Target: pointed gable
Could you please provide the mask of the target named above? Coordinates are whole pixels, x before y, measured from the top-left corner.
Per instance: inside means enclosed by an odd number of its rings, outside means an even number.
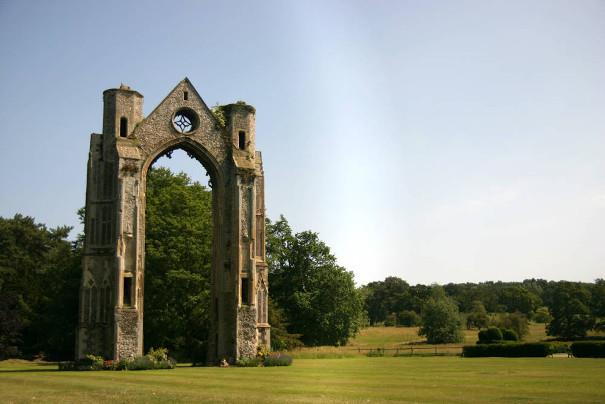
[[[185,78],[175,86],[173,90],[166,96],[150,114],[139,123],[133,132],[133,137],[138,140],[138,144],[145,155],[149,155],[166,144],[178,142],[179,138],[195,140],[206,148],[219,161],[224,159],[228,151],[229,140],[216,119],[189,79]],[[175,117],[179,118],[179,115],[183,115],[184,119],[173,123]]]

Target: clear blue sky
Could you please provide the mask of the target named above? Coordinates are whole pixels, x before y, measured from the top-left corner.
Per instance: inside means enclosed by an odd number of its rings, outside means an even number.
[[[605,1],[328,1],[12,1],[0,0],[0,150],[0,215],[6,217],[20,212],[50,225],[77,225],[76,210],[84,204],[86,160],[90,133],[101,131],[102,91],[124,82],[145,95],[145,113],[149,113],[182,78],[189,77],[208,105],[244,100],[257,107],[257,144],[264,154],[268,216],[274,219],[283,213],[296,231],[313,229],[331,246],[340,263],[355,272],[358,285],[396,274],[412,283],[512,280],[534,277],[590,281],[605,274]]]

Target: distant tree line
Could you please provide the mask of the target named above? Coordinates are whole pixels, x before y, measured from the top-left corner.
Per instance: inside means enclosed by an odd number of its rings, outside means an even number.
[[[384,324],[388,326],[399,325],[410,326],[422,324],[422,313],[427,301],[434,297],[434,288],[440,288],[443,292],[442,299],[447,299],[454,303],[458,311],[464,314],[466,328],[483,328],[494,322],[515,323],[521,320],[510,320],[517,318],[546,323],[548,335],[569,338],[585,337],[589,330],[605,330],[605,280],[597,279],[594,283],[559,281],[549,281],[541,279],[528,279],[521,282],[494,282],[447,284],[442,286],[412,285],[397,277],[388,277],[384,280],[370,283],[361,288],[370,325]],[[523,335],[524,327],[516,326]]]
[[[273,349],[282,350],[304,345],[343,345],[366,325],[417,326],[429,342],[452,342],[461,339],[461,327],[484,328],[489,325],[514,331],[520,336],[527,332],[527,320],[547,323],[548,334],[567,338],[583,337],[591,329],[605,329],[605,281],[600,279],[593,283],[559,282],[532,279],[521,282],[493,282],[438,285],[411,285],[395,276],[360,287],[355,286],[353,273],[340,266],[327,245],[312,231],[294,232],[282,215],[278,220],[266,222],[267,253],[270,275],[269,317]],[[207,346],[212,233],[211,191],[183,174],[176,174],[161,168],[149,170],[147,188],[147,210],[145,298],[145,351],[151,347],[165,347],[180,360],[203,361]],[[69,227],[48,228],[32,219],[18,214],[11,218],[0,218],[0,358],[44,356],[49,359],[68,359],[73,357],[80,285],[83,235],[79,235],[75,241],[68,241]],[[83,209],[79,213],[81,220],[85,217]]]

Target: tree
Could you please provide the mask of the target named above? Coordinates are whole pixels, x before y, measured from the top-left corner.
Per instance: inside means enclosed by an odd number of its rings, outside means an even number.
[[[513,330],[520,339],[524,338],[529,332],[529,322],[526,316],[522,313],[517,312],[515,313],[502,313],[498,314],[492,322],[492,324],[504,330],[505,329]]]
[[[505,307],[506,312],[512,313],[513,312],[521,312],[527,316],[531,316],[536,308],[538,308],[542,303],[541,299],[536,295],[528,290],[523,285],[511,285],[503,288],[500,293],[499,299],[499,303]]]
[[[467,329],[476,328],[484,328],[488,325],[489,319],[487,312],[483,304],[479,301],[473,301],[471,309],[468,314],[466,323]]]
[[[318,234],[307,230],[293,235],[287,220],[282,216],[274,223],[267,219],[267,258],[271,283],[270,296],[283,309],[289,323],[288,332],[301,335],[301,340],[307,345],[344,345],[358,330],[362,321],[362,303],[360,294],[355,288],[353,274],[337,264],[336,259],[331,253],[329,247],[319,239]]]
[[[371,325],[387,320],[387,316],[395,316],[394,313],[398,313],[409,308],[411,304],[411,297],[409,284],[403,280],[397,277],[387,277],[384,281],[372,282],[364,287],[368,292],[364,303],[368,314],[369,320]]]
[[[432,297],[427,300],[423,306],[421,314],[422,320],[422,325],[419,331],[419,335],[426,336],[428,343],[434,344],[458,342],[462,341],[463,336],[461,332],[461,321],[457,305],[451,298],[447,297],[440,287],[433,287],[434,292]]]
[[[145,316],[144,341],[146,351],[151,347],[165,347],[179,359],[204,361],[206,352],[209,329],[209,320],[211,252],[213,228],[212,215],[212,198],[211,191],[197,182],[193,182],[185,173],[173,174],[168,168],[151,168],[147,176],[146,231]]]
[[[595,329],[602,331],[605,331],[605,279],[597,279],[592,289],[591,310],[592,314],[595,318]]]
[[[553,292],[552,304],[550,310],[553,318],[547,326],[547,334],[567,338],[585,337],[587,332],[594,326],[594,318],[590,312],[589,305],[591,300],[591,296],[588,289],[579,284],[570,282],[559,282]]]
[[[415,311],[411,310],[405,310],[397,313],[397,324],[401,326],[409,327],[413,327],[417,326],[421,324],[421,318]]]
[[[543,324],[549,323],[552,319],[552,317],[547,307],[541,307],[536,310],[532,320],[538,323],[545,323]]]
[[[288,325],[285,314],[281,308],[270,298],[268,301],[268,309],[269,323],[271,326],[271,348],[276,351],[289,350],[302,346],[303,344],[300,340],[300,334],[290,334],[287,330]]]
[[[79,248],[77,244],[72,245],[67,239],[71,227],[59,227],[49,230],[45,225],[36,223],[34,219],[17,214],[11,219],[0,218],[0,358],[19,355],[32,356],[41,353],[51,359],[68,359],[73,356],[74,333],[77,322],[77,313],[79,282],[81,274]]]

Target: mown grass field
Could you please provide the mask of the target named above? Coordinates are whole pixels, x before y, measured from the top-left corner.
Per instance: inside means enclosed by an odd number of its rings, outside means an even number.
[[[484,403],[488,402],[543,403],[602,403],[605,397],[605,360],[568,358],[486,358],[434,357],[399,357],[369,358],[360,356],[355,358],[326,360],[306,359],[295,360],[293,366],[278,368],[205,368],[179,367],[173,370],[137,371],[58,372],[56,365],[14,361],[0,362],[0,403],[38,402],[51,403],[95,402],[158,403],[181,402],[244,402],[248,403],[327,402],[421,402]]]
[[[328,358],[340,358],[353,357],[367,354],[368,349],[385,348],[390,350],[401,349],[400,353],[410,352],[409,348],[414,347],[414,355],[430,354],[434,353],[436,347],[438,353],[449,354],[460,354],[461,348],[450,348],[446,345],[427,345],[425,338],[418,335],[419,327],[369,327],[361,330],[359,334],[344,347],[334,347],[330,346],[303,348],[297,350],[292,353],[295,358],[315,359]],[[547,338],[544,324],[530,323],[528,335],[523,340],[527,342],[534,342]],[[478,330],[464,330],[464,342],[448,345],[455,347],[460,347],[466,344],[476,344]],[[393,355],[397,351],[387,351],[386,355]]]

